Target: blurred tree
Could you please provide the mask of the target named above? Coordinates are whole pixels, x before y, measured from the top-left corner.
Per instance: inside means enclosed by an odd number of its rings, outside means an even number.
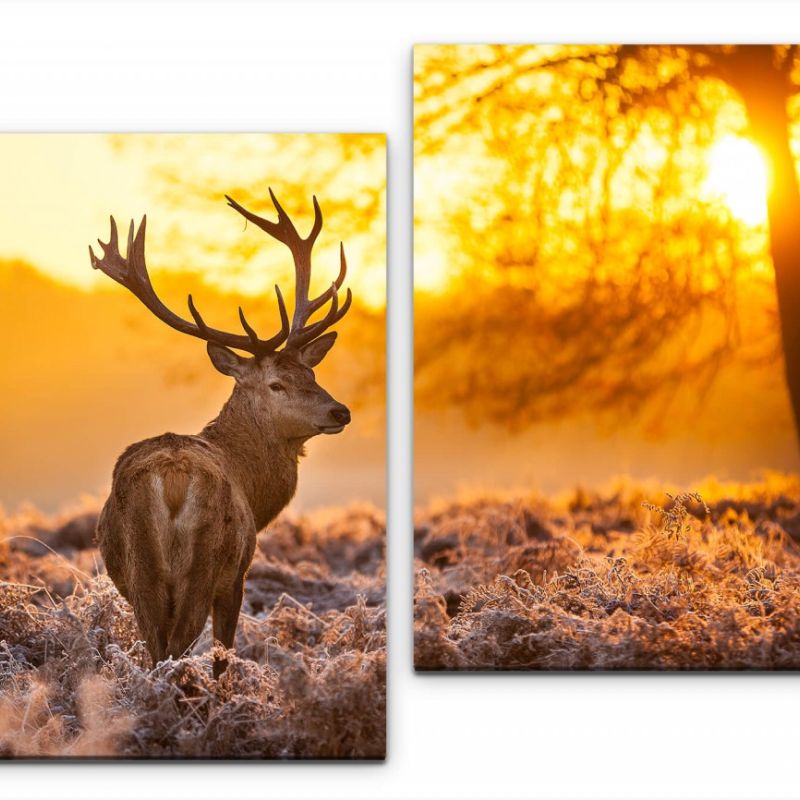
[[[226,207],[225,194],[232,196],[248,208],[265,215],[275,214],[267,190],[271,186],[286,211],[301,227],[313,220],[312,195],[318,196],[325,222],[315,250],[319,263],[311,278],[324,289],[338,270],[338,242],[344,240],[349,252],[358,252],[361,257],[351,268],[352,277],[360,281],[370,272],[377,285],[376,298],[382,300],[385,259],[385,136],[374,134],[158,134],[154,135],[114,135],[112,141],[123,155],[134,149],[150,163],[149,185],[163,206],[161,219],[149,221],[148,236],[161,251],[157,269],[173,269],[184,273],[201,264],[203,275],[220,286],[238,288],[252,293],[264,289],[272,297],[272,286],[277,277],[292,278],[292,264],[281,247],[271,246],[265,236],[242,236],[245,225],[239,216]],[[332,263],[322,263],[330,249]],[[155,226],[160,221],[161,239]],[[355,302],[365,302],[363,294]]]
[[[774,332],[779,326],[787,380],[796,422],[800,422],[800,198],[789,136],[799,73],[796,46],[432,46],[417,49],[415,63],[415,130],[417,282],[425,286],[425,255],[440,247],[446,271],[447,302],[435,290],[416,293],[416,390],[418,403],[432,407],[461,406],[472,420],[490,420],[517,427],[578,412],[609,410],[622,417],[694,380],[707,387],[723,364],[735,356],[756,363],[774,362],[782,352]],[[769,159],[768,228],[745,225],[701,192],[709,146],[729,132],[748,132]]]

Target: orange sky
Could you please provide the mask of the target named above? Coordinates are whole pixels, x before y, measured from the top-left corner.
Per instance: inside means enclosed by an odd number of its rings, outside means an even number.
[[[88,267],[86,249],[95,231],[105,236],[109,212],[129,216],[153,205],[153,196],[148,187],[146,166],[133,160],[121,159],[113,150],[110,138],[104,135],[1,134],[0,139],[0,170],[6,184],[14,189],[0,194],[0,258],[25,260],[50,275],[72,284],[87,287],[99,282],[100,276]]]
[[[232,275],[224,258],[227,250],[235,248],[245,226],[226,205],[223,196],[204,198],[203,214],[198,215],[194,196],[183,208],[165,200],[157,174],[170,168],[185,172],[191,163],[199,175],[229,173],[231,186],[262,175],[273,184],[291,183],[293,164],[280,165],[280,147],[287,134],[132,134],[111,136],[104,134],[1,134],[0,139],[0,173],[14,190],[0,196],[0,258],[17,258],[35,265],[47,274],[74,285],[88,288],[107,279],[88,267],[85,248],[98,237],[107,238],[109,213],[126,229],[129,219],[148,214],[149,266],[155,273],[161,267],[179,268],[195,226],[201,223],[205,233],[215,240],[218,252],[208,253],[204,262],[191,264],[192,269],[203,271],[207,280],[220,287],[258,293],[274,284],[276,275],[290,277],[291,264],[279,247],[264,247],[263,258],[271,268]],[[377,307],[384,305],[384,263],[374,263],[375,250],[383,247],[380,219],[376,218],[369,243],[359,239],[347,241],[348,259],[361,268],[353,272],[351,285],[360,302]],[[343,166],[335,173],[338,181],[349,183],[386,181],[383,148],[376,146],[375,157]],[[341,134],[292,134],[292,141],[307,139],[320,166],[330,170]],[[317,260],[327,257],[334,272],[338,265],[336,221],[327,217],[317,249]],[[154,251],[154,241],[177,228],[179,235],[165,252]],[[263,197],[258,213],[272,214],[265,183],[261,190]],[[314,188],[325,213],[326,185]],[[311,214],[297,226],[311,225]],[[323,283],[326,276],[315,273],[314,278]]]

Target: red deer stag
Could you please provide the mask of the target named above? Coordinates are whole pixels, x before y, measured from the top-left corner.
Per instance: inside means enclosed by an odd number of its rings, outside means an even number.
[[[351,304],[351,290],[340,307],[338,293],[346,274],[345,250],[340,246],[340,270],[337,279],[319,297],[308,299],[312,248],[322,226],[322,214],[314,197],[314,223],[308,238],[302,238],[270,189],[278,218],[276,223],[257,216],[226,195],[229,206],[290,249],[294,262],[296,287],[294,315],[290,324],[281,290],[275,286],[282,329],[269,339],[260,339],[239,308],[239,317],[245,334],[228,333],[208,326],[188,296],[193,324],[166,308],[153,289],[144,259],[146,216],[135,234],[131,222],[125,259],[119,251],[116,225],[112,216],[109,243],[100,242],[104,256],[98,259],[89,247],[91,264],[132,292],[156,317],[174,329],[206,341],[211,362],[217,370],[236,379],[233,391],[217,418],[196,435],[164,434],[129,446],[114,467],[111,492],[98,520],[97,539],[111,579],[131,604],[154,665],[167,657],[180,658],[201,633],[210,612],[213,616],[213,636],[227,648],[232,648],[243,596],[244,579],[254,553],[257,532],[274,519],[296,493],[298,463],[305,442],[314,435],[339,433],[350,421],[350,411],[316,383],[313,369],[333,346],[337,333],[325,331],[344,316]],[[308,320],[329,302],[327,312],[315,323]],[[228,664],[220,659],[213,664],[216,678]],[[245,358],[229,348],[252,354]]]

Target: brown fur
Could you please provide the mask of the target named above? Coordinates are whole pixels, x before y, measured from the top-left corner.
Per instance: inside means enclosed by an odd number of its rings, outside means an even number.
[[[225,647],[232,648],[242,599],[245,575],[254,554],[257,533],[285,507],[296,491],[298,460],[306,440],[319,433],[341,431],[333,415],[347,410],[319,386],[300,352],[235,362],[236,388],[219,415],[196,437],[169,433],[134,444],[123,453],[115,466],[111,493],[98,519],[97,540],[109,574],[121,593],[130,601],[154,664],[168,657],[180,658],[199,636],[210,612],[213,616],[213,634]],[[218,661],[213,672],[218,675],[227,664]]]
[[[165,468],[161,473],[164,500],[170,513],[172,520],[176,517],[185,503],[190,482],[190,462],[183,460]]]

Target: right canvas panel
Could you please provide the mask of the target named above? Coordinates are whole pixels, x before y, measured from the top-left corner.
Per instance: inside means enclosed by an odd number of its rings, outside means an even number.
[[[426,45],[415,48],[415,661],[418,670],[783,670],[800,668],[800,487],[798,445],[800,410],[800,199],[797,174],[800,56],[795,45],[724,46]]]

